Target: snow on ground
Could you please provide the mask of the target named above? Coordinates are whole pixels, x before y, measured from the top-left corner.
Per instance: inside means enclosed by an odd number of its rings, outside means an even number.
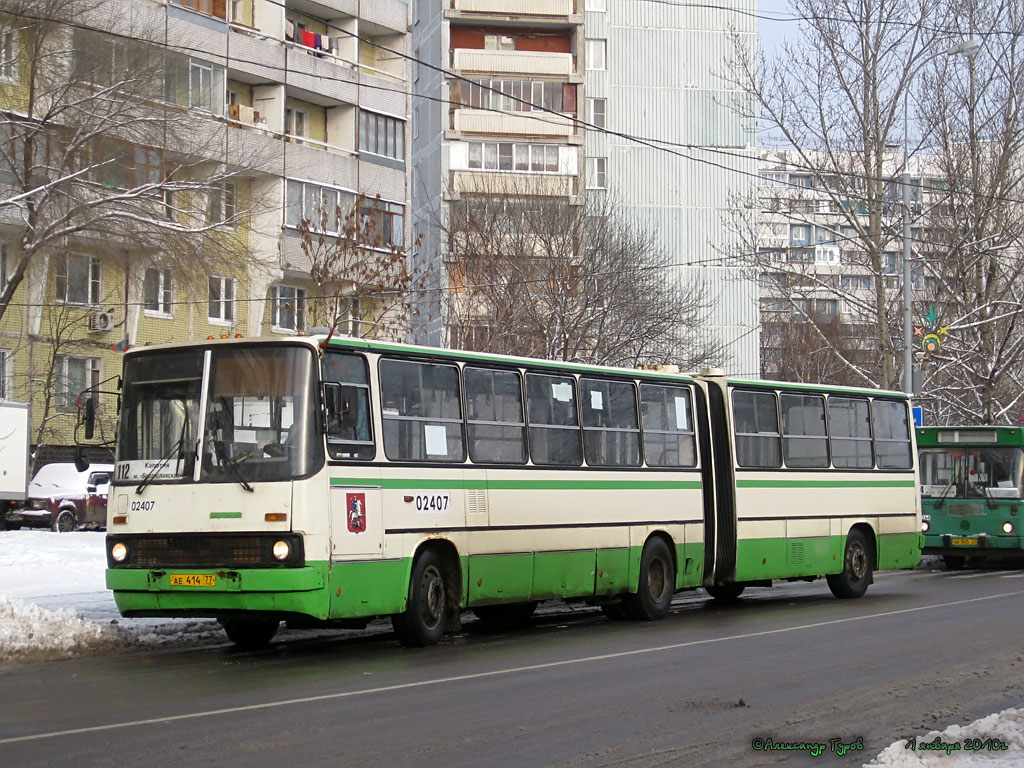
[[[147,648],[211,646],[227,643],[222,631],[214,620],[121,619],[105,582],[104,534],[100,532],[53,533],[49,531],[0,531],[0,667],[18,664]],[[884,750],[864,768],[1024,768],[1024,709],[1009,709],[964,726],[953,725],[941,732],[933,731],[913,739],[913,750],[902,739]],[[1007,749],[988,749],[1005,743]]]
[[[104,534],[100,532],[57,533],[23,529],[0,532],[0,666],[106,653],[116,650],[174,645],[188,646],[226,643],[218,623],[211,620],[121,619],[105,582]]]

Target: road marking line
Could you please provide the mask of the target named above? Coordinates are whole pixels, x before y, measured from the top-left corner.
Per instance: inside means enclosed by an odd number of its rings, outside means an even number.
[[[987,571],[983,572],[952,575],[948,578],[959,579],[970,579],[991,576],[997,576],[1003,574],[1009,574],[1014,573],[1011,571]]]
[[[161,724],[207,717],[363,696],[515,674],[628,657],[658,653],[726,641],[749,639],[867,620],[901,615],[990,600],[1024,595],[1024,590],[879,613],[756,632],[719,637],[544,663],[379,687],[290,699],[190,713],[34,734],[0,739],[0,745],[148,725]]]

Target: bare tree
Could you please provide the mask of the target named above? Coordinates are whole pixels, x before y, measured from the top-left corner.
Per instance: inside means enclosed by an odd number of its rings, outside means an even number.
[[[925,403],[935,423],[970,424],[1018,423],[1024,415],[1024,298],[1021,294],[1024,265],[1024,97],[1024,11],[1015,0],[961,0],[950,23],[963,38],[978,41],[979,47],[965,70],[940,59],[922,76],[919,97],[922,130],[934,148],[936,169],[943,181],[942,195],[928,212],[930,236],[923,246],[929,288],[920,295],[936,308],[932,317],[942,346],[925,359]]]
[[[888,286],[885,253],[898,249],[902,209],[897,203],[897,181],[904,171],[904,159],[915,155],[916,146],[905,146],[906,101],[918,71],[945,45],[960,41],[953,35],[935,33],[935,29],[945,29],[950,6],[927,0],[792,0],[791,8],[803,21],[798,42],[785,44],[771,61],[753,59],[739,43],[728,78],[734,86],[752,94],[753,112],[747,117],[760,120],[765,132],[780,145],[792,148],[811,185],[828,205],[847,240],[855,240],[859,270],[874,278],[865,317],[871,328],[871,363],[847,360],[865,382],[893,389],[899,386],[897,359],[902,346],[901,333],[893,322],[892,302],[896,291]]]
[[[216,90],[190,81],[189,54],[176,51],[163,36],[163,25],[149,25],[144,5],[107,4],[99,0],[0,0],[0,14],[5,20],[2,71],[11,84],[0,117],[0,224],[14,233],[10,273],[0,297],[1,320],[23,282],[29,280],[32,304],[41,305],[50,258],[73,247],[103,247],[108,258],[121,258],[125,265],[159,254],[165,265],[190,272],[209,270],[238,256],[238,242],[206,235],[242,216],[241,208],[215,205],[223,196],[237,194],[227,186],[240,172],[225,163],[224,122],[196,117],[193,107],[223,110]]]
[[[569,361],[628,366],[673,363],[690,370],[713,363],[723,365],[721,347],[700,339],[699,331],[707,312],[698,288],[685,288],[673,277],[670,257],[658,247],[653,235],[619,216],[609,203],[592,201],[577,206],[564,199],[496,192],[455,201],[443,226],[450,285],[445,304],[454,347]]]
[[[409,322],[408,300],[412,279],[407,267],[408,256],[403,246],[394,244],[397,233],[389,231],[390,221],[381,213],[381,200],[360,196],[327,210],[317,210],[315,222],[304,218],[300,223],[301,247],[309,263],[311,279],[318,289],[311,302],[310,317],[313,325],[321,325],[353,336],[397,339],[407,335]]]

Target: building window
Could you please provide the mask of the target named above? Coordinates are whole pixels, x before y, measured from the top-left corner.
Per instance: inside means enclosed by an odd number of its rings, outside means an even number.
[[[171,315],[171,295],[172,279],[170,270],[162,268],[151,268],[146,269],[143,285],[143,306],[145,311],[149,313],[157,313],[163,315]]]
[[[9,28],[0,26],[0,80],[7,82],[12,82],[16,80],[17,76],[17,35],[15,31]]]
[[[271,321],[272,327],[277,330],[290,331],[300,331],[305,329],[306,292],[304,288],[282,285],[272,286]]]
[[[308,117],[306,111],[288,107],[285,111],[285,132],[289,139],[305,137],[307,136]]]
[[[606,174],[607,158],[591,157],[586,159],[586,185],[588,189],[607,189]]]
[[[557,173],[559,169],[559,146],[552,144],[517,144],[502,142],[468,142],[468,169],[475,170],[528,172],[533,173]]]
[[[10,350],[4,349],[0,349],[0,400],[6,400],[13,399],[13,371],[13,362]]]
[[[359,151],[365,152],[401,160],[404,159],[404,140],[405,122],[398,119],[360,110],[359,139]]]
[[[555,82],[520,80],[473,80],[460,86],[468,91],[465,106],[477,109],[489,109],[509,112],[524,111],[563,111],[563,83]]]
[[[229,277],[213,276],[209,278],[209,296],[208,301],[209,305],[208,316],[210,322],[231,324],[235,318],[234,308],[235,290],[235,280]]]
[[[355,197],[351,192],[325,186],[288,179],[286,192],[285,225],[291,228],[297,228],[304,223],[313,232],[327,234],[342,234],[353,205]]]
[[[361,233],[364,244],[374,247],[402,247],[404,240],[404,207],[399,204],[389,202],[374,198],[364,198],[361,203],[359,210]]]
[[[790,226],[790,245],[810,245],[810,225],[794,225],[796,224]]]
[[[96,258],[78,254],[59,254],[56,259],[56,301],[73,304],[96,304],[100,299],[100,264]]]
[[[64,356],[59,356],[56,361],[56,403],[59,408],[68,410],[77,408],[78,398],[81,393],[87,389],[98,387],[99,381],[100,360],[96,358],[87,358]]]
[[[223,117],[226,109],[226,85],[223,67],[202,60],[180,55],[168,54],[165,68],[164,83],[164,97],[166,101],[183,106],[210,112]]]
[[[586,69],[591,70],[606,70],[606,40],[602,39],[586,39]]]
[[[605,128],[606,124],[606,119],[607,99],[603,98],[588,98],[586,101],[586,122],[591,126],[599,128]]]
[[[207,222],[212,225],[228,227],[234,229],[235,225],[237,191],[236,184],[231,181],[220,181],[212,184],[208,193],[208,213]]]
[[[225,19],[226,15],[226,8],[224,0],[170,0],[171,3],[191,10],[218,18]]]

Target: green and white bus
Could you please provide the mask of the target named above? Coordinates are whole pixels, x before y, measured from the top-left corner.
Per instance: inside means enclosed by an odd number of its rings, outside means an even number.
[[[232,339],[137,348],[125,354],[115,476],[108,505],[107,583],[123,616],[216,617],[237,644],[267,643],[283,619],[291,625],[364,626],[373,617],[390,616],[400,642],[410,646],[435,644],[470,608],[484,621],[523,620],[540,601],[559,598],[599,604],[611,618],[658,619],[668,611],[675,591],[703,587],[716,599],[733,599],[746,587],[824,576],[838,597],[862,596],[877,569],[910,568],[919,563],[921,540],[916,464],[907,400],[901,393],[729,379],[716,370],[698,376],[563,363],[312,335],[285,339]]]
[[[923,555],[940,555],[949,569],[961,569],[968,560],[981,563],[1024,555],[1024,540],[1021,535],[1020,515],[1024,490],[1024,428],[1005,426],[974,426],[970,427],[924,427],[917,430],[921,483],[924,541]]]

